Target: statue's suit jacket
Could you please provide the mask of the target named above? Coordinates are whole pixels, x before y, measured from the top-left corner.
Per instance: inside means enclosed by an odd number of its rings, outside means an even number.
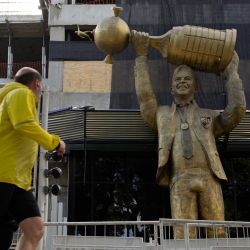
[[[223,167],[220,160],[216,145],[216,138],[224,133],[232,130],[239,122],[244,115],[245,111],[245,98],[242,88],[227,86],[228,104],[224,111],[220,112],[215,110],[201,108],[194,102],[193,116],[187,118],[191,128],[193,129],[195,135],[206,155],[211,170],[218,179],[227,180]],[[174,140],[176,127],[176,104],[173,103],[172,106],[159,106],[156,113],[158,136],[158,166],[156,178],[158,184],[162,186],[168,186],[170,179],[170,169],[169,162],[171,154],[172,145]]]

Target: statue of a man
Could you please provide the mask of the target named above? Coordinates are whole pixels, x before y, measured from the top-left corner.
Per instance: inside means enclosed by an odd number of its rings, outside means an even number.
[[[195,76],[193,70],[186,65],[181,65],[176,68],[173,74],[171,90],[174,100],[171,106],[164,105],[162,106],[158,105],[151,83],[147,60],[149,44],[149,38],[148,33],[133,31],[130,38],[136,52],[135,69],[135,86],[142,117],[150,127],[158,131],[158,143],[159,151],[158,166],[156,178],[158,184],[164,186],[169,186],[170,190],[171,212],[173,219],[193,219],[216,220],[224,220],[224,204],[220,181],[227,179],[224,171],[217,151],[215,139],[224,133],[232,130],[240,121],[245,114],[246,106],[245,98],[241,80],[238,74],[238,69],[239,59],[235,51],[231,62],[222,74],[226,82],[225,87],[227,95],[227,105],[222,113],[215,110],[200,108],[194,100],[194,94],[196,90],[196,85]],[[175,227],[175,238],[183,238],[183,229],[179,227]],[[225,234],[223,228],[217,229],[217,237],[223,237]],[[211,229],[207,231],[209,237],[215,236]],[[191,230],[190,237],[195,237],[195,231]]]

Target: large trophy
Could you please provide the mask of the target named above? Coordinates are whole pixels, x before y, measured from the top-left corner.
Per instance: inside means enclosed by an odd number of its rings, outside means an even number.
[[[166,33],[160,36],[150,36],[150,46],[159,50],[162,55],[169,62],[177,65],[181,64],[185,64],[195,69],[203,71],[217,73],[223,71],[231,60],[236,42],[236,30],[232,29],[220,30],[196,26],[187,25],[183,26],[174,27]],[[120,52],[126,48],[130,39],[130,30],[126,22],[119,17],[122,7],[114,7],[114,16],[107,18],[100,22],[92,32],[94,37],[94,41],[97,47],[108,55],[105,59],[105,63],[112,63],[112,55]],[[83,32],[79,30],[75,32],[81,37],[86,37],[88,32]]]

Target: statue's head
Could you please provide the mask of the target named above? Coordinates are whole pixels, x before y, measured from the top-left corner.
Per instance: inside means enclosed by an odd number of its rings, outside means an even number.
[[[177,66],[173,74],[172,81],[171,90],[171,94],[176,98],[185,99],[189,99],[194,97],[194,94],[196,90],[196,79],[193,69],[186,65],[180,65],[178,66]]]

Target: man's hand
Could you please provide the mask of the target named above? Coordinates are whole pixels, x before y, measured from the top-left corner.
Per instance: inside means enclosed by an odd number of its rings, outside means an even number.
[[[137,56],[146,56],[148,55],[149,45],[149,34],[144,32],[139,32],[135,30],[132,30],[131,33],[130,40],[136,52]]]
[[[56,150],[56,151],[59,156],[63,156],[65,152],[66,146],[65,142],[61,140],[59,146]]]
[[[224,72],[221,73],[222,77],[226,80],[227,80],[235,74],[238,74],[239,58],[236,52],[235,50],[232,58],[229,64],[226,68]]]

